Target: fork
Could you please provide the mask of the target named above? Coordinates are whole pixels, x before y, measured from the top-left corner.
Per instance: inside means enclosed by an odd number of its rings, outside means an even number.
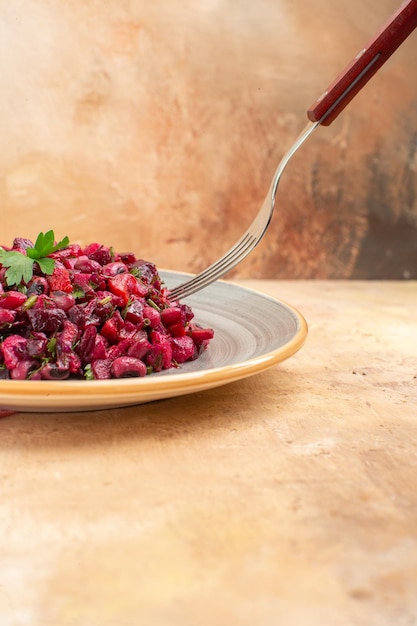
[[[338,116],[345,107],[412,32],[417,26],[417,0],[410,0],[403,3],[368,43],[307,111],[308,124],[281,160],[276,171],[264,202],[254,220],[244,234],[230,250],[203,271],[169,291],[170,300],[177,300],[190,296],[223,276],[243,260],[258,244],[268,228],[274,211],[277,189],[283,171],[294,154],[320,125],[329,126]]]

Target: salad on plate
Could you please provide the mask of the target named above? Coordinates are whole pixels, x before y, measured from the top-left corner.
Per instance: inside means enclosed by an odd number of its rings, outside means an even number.
[[[212,328],[203,328],[196,323],[192,309],[187,305],[171,299],[155,265],[137,257],[132,252],[118,253],[113,248],[94,242],[86,246],[70,243],[68,237],[56,242],[54,231],[39,234],[35,242],[21,237],[15,238],[11,246],[0,246],[0,379],[23,380],[54,380],[75,379],[96,380],[145,376],[162,370],[181,366],[185,361],[197,359],[215,334]]]

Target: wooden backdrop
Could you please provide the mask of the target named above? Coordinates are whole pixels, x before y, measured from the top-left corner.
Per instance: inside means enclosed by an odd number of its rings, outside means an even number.
[[[98,239],[121,250],[131,250],[165,268],[197,271],[218,257],[243,233],[262,201],[278,161],[304,126],[307,108],[398,6],[401,0],[234,0],[12,0],[0,0],[0,179],[1,243],[7,244],[17,235],[33,237],[41,230],[54,229],[58,237],[68,234],[73,241],[85,243]],[[417,278],[417,31],[330,128],[320,128],[288,167],[278,193],[277,210],[264,241],[233,275],[259,277]]]

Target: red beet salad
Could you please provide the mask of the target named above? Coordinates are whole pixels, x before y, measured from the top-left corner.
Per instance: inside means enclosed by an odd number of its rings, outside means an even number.
[[[39,235],[35,243],[27,239],[16,238],[11,247],[0,246],[0,379],[30,380],[99,379],[138,377],[178,366],[184,362],[196,359],[206,349],[214,330],[201,327],[193,321],[194,315],[190,307],[177,301],[171,301],[154,264],[136,258],[133,253],[117,253],[111,248],[95,243],[83,247],[70,243],[66,237],[57,243],[52,231]]]

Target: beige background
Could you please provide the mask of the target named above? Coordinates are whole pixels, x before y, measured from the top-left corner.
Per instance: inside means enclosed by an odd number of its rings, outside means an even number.
[[[0,0],[0,185],[1,243],[8,244],[15,235],[33,236],[52,227],[58,236],[85,243],[98,239],[119,249],[130,249],[162,267],[196,271],[221,255],[243,232],[262,201],[278,161],[305,124],[305,110],[399,5],[399,0],[305,1],[275,0],[106,0]],[[278,209],[266,238],[236,272],[242,277],[417,277],[417,80],[417,38],[414,34],[330,128],[319,129],[286,170],[278,196]]]

